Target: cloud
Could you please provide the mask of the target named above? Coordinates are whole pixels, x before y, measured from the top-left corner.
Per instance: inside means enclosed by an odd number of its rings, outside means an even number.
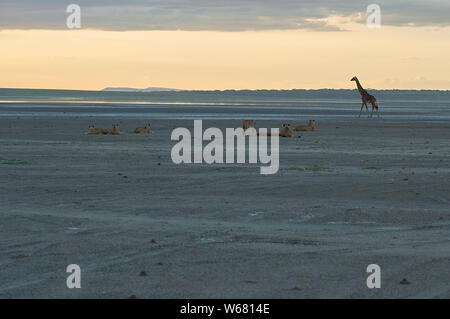
[[[68,15],[65,11],[67,5],[74,2],[82,7],[82,27],[109,30],[209,30],[232,31],[285,29],[304,29],[322,31],[342,31],[341,27],[327,19],[331,16],[347,17],[350,21],[365,23],[366,7],[372,3],[380,4],[383,25],[408,26],[450,26],[450,2],[433,0],[362,1],[356,0],[191,0],[95,0],[70,0],[66,3],[59,0],[3,0],[0,4],[0,29],[66,29],[65,21]]]

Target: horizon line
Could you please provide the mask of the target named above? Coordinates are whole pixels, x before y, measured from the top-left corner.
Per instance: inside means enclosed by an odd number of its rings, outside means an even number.
[[[154,91],[143,91],[147,88],[137,89],[138,88],[119,87],[106,87],[102,89],[83,89],[51,88],[25,88],[17,87],[13,88],[9,87],[0,87],[0,90],[38,90],[61,91],[77,91],[100,92],[115,93],[113,92],[126,93],[169,93],[192,92],[216,92],[239,91],[293,91],[297,90],[306,91],[316,91],[325,90],[336,91],[343,90],[350,91],[357,90],[357,88],[321,88],[307,89],[309,88],[275,89],[262,88],[258,89],[242,89],[244,88],[236,89],[231,88],[225,89],[187,89],[165,88],[161,87],[161,91],[156,90]],[[372,88],[368,87],[367,90],[382,91],[435,91],[446,92],[450,91],[450,89],[419,89],[415,88],[403,89],[394,88],[386,89],[380,89]],[[114,90],[105,90],[108,88],[119,88],[130,89],[126,91]]]

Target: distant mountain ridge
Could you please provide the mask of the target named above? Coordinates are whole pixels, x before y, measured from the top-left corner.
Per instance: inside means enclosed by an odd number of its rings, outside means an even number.
[[[181,91],[181,90],[170,88],[153,87],[141,88],[143,89],[138,88],[120,87],[107,87],[103,89],[102,90],[102,91],[119,92],[160,92],[177,91]]]

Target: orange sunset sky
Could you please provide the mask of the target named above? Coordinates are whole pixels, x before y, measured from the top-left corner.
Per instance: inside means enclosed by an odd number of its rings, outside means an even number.
[[[196,29],[176,30],[169,28],[129,28],[124,30],[94,27],[83,21],[82,29],[72,30],[64,27],[65,18],[68,14],[62,11],[63,27],[56,28],[52,25],[42,28],[32,25],[23,27],[16,21],[1,26],[0,37],[0,87],[15,88],[97,89],[114,86],[143,88],[151,86],[185,89],[239,89],[354,88],[354,83],[349,81],[352,76],[357,75],[365,87],[380,89],[450,89],[450,26],[445,24],[403,25],[383,25],[379,28],[372,29],[352,18],[358,14],[361,21],[361,13],[355,13],[317,18],[322,25],[335,27],[340,30],[329,30],[321,28],[297,28],[267,27],[237,30],[204,27]]]

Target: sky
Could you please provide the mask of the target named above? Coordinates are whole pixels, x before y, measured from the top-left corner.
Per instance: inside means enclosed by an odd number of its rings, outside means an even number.
[[[364,87],[375,89],[450,89],[450,1],[422,0],[397,1],[311,0],[129,0],[125,1],[111,0],[71,0],[67,2],[59,0],[1,0],[0,7],[0,87],[75,89],[97,90],[106,87],[165,87],[181,89],[236,89],[353,88],[355,84],[349,81],[352,76],[358,76]],[[69,29],[65,22],[70,15],[65,9],[71,2],[80,6],[81,29]],[[370,28],[367,24],[367,6],[376,3],[380,9],[381,24],[379,28]]]

